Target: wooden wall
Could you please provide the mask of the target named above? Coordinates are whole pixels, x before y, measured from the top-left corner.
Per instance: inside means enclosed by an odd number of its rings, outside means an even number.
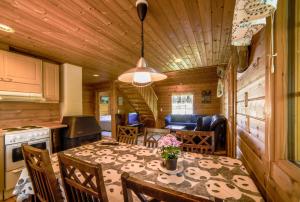
[[[0,102],[0,128],[12,127],[28,125],[33,124],[37,124],[43,122],[49,122],[60,121],[60,105],[57,103],[41,103],[19,102]],[[95,104],[94,106],[95,100],[94,89],[89,86],[83,86],[83,115],[94,115],[95,109]]]
[[[169,114],[171,114],[172,109],[171,102],[171,98],[173,93],[192,93],[194,96],[194,114],[208,114],[206,115],[216,114],[220,113],[220,99],[216,97],[217,83],[218,78],[216,71],[216,67],[211,67],[207,68],[199,68],[191,70],[185,70],[178,72],[173,72],[167,73],[168,77],[166,80],[159,82],[155,83],[154,89],[158,97],[158,109],[159,113],[158,118],[158,126],[164,126],[164,117]],[[201,99],[201,92],[204,90],[211,90],[212,94],[211,103],[202,104]]]
[[[95,90],[93,86],[85,85],[84,85],[82,89],[83,89],[82,96],[84,97],[82,98],[83,104],[83,115],[95,115],[95,102],[96,104]]]
[[[287,75],[288,63],[287,32],[288,28],[287,23],[287,1],[279,1],[275,17],[274,38],[276,58],[274,60],[274,70],[271,64],[271,19],[267,18],[267,26],[254,37],[251,46],[251,55],[249,68],[242,74],[238,74],[236,78],[236,84],[233,89],[227,86],[227,92],[234,92],[235,106],[234,114],[236,122],[237,150],[237,157],[241,158],[250,173],[267,201],[300,201],[300,168],[287,159],[287,151],[290,145],[287,142],[288,133],[287,102],[287,89],[288,79]],[[227,115],[230,103],[224,100],[222,110]],[[226,92],[224,98],[226,100]]]
[[[0,102],[0,128],[13,127],[26,125],[39,123],[42,122],[46,122],[59,121],[60,119],[60,108],[59,104],[36,103],[22,102]]]
[[[237,156],[242,159],[254,175],[260,186],[264,187],[265,176],[267,171],[265,155],[265,147],[266,143],[265,138],[265,93],[266,61],[266,46],[267,40],[265,36],[265,28],[253,38],[253,42],[251,48],[250,64],[247,70],[243,73],[237,75],[236,113],[237,137]]]

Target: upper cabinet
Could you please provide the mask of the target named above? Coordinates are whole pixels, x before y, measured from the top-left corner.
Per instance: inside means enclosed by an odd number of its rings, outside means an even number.
[[[47,62],[43,62],[43,95],[46,100],[46,101],[53,102],[59,102],[59,65]]]
[[[29,93],[35,93],[42,94],[42,60],[22,55],[5,51],[0,51],[0,91],[22,92]]]

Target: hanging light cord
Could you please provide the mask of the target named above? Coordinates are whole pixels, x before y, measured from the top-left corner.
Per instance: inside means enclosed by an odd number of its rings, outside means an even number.
[[[144,57],[144,30],[143,21],[141,21],[141,57]]]

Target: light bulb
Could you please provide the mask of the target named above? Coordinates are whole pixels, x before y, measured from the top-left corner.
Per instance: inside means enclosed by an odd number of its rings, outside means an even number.
[[[133,76],[133,81],[136,83],[150,83],[151,81],[151,76],[149,72],[135,72]]]

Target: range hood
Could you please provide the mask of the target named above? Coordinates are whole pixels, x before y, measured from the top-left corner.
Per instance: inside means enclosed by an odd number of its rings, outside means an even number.
[[[42,94],[34,93],[15,92],[1,91],[0,91],[0,101],[8,101],[25,102],[44,102],[45,100],[45,98],[43,98]]]

